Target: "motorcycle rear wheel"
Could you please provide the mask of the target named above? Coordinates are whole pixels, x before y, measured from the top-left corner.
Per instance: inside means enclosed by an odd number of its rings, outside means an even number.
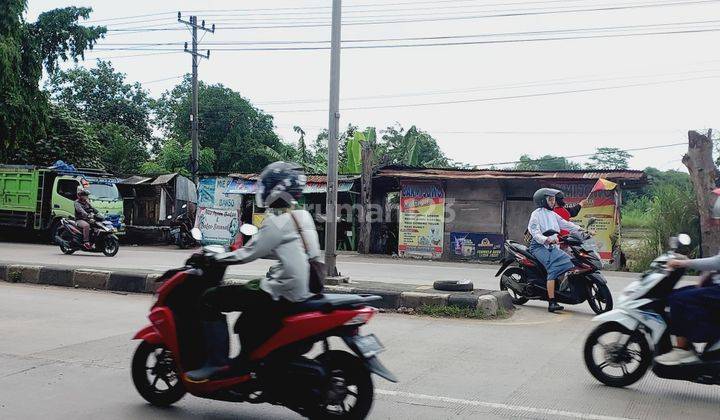
[[[513,304],[518,305],[522,305],[528,302],[529,299],[521,295],[513,290],[508,288],[503,280],[504,277],[515,277],[516,282],[519,278],[521,279],[525,276],[523,272],[520,268],[514,267],[506,270],[502,273],[500,281],[500,291],[508,291],[512,299]]]
[[[137,390],[143,398],[151,404],[158,406],[169,406],[181,399],[187,393],[178,375],[176,365],[171,353],[162,345],[151,344],[143,340],[136,350],[132,362],[132,379]],[[163,383],[164,387],[158,387]],[[153,366],[148,366],[149,362]]]
[[[309,413],[310,419],[364,419],[369,413],[373,403],[374,393],[374,388],[370,373],[362,360],[356,356],[345,351],[331,350],[320,355],[315,359],[320,362],[333,379],[340,392],[345,394],[342,401],[328,401]],[[326,396],[330,399],[330,390]],[[349,403],[354,399],[354,404]]]
[[[62,244],[59,245],[61,252],[62,252],[67,255],[71,255],[72,254],[76,251],[75,249],[66,247]]]
[[[584,361],[589,372],[599,381],[606,385],[614,387],[623,387],[631,385],[642,378],[652,363],[653,353],[645,336],[636,331],[631,331],[620,324],[615,322],[607,322],[598,326],[587,339],[584,348]],[[614,342],[606,343],[602,342],[601,337],[611,334],[629,337],[624,345],[620,344],[618,338]],[[620,369],[620,376],[613,375],[608,372],[608,368]],[[600,350],[602,362],[598,363],[595,358],[596,350]],[[627,367],[632,363],[637,365],[635,369],[631,371]],[[630,349],[631,344],[636,348]]]
[[[112,236],[107,236],[104,241],[103,246],[103,253],[105,256],[112,257],[116,255],[119,250],[119,243],[118,239]]]

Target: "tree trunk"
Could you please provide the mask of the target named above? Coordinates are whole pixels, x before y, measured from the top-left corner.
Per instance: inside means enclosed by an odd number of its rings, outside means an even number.
[[[712,157],[713,146],[710,133],[706,136],[694,131],[688,131],[689,146],[688,151],[683,157],[682,162],[688,169],[697,200],[700,219],[701,241],[701,250],[702,256],[706,257],[717,254],[720,249],[720,230],[711,217],[711,212],[716,196],[710,192],[716,188],[716,180],[718,176],[718,172]]]
[[[361,159],[362,163],[361,184],[361,203],[359,215],[360,221],[360,230],[358,248],[359,253],[366,254],[370,253],[371,231],[371,220],[369,220],[372,191],[372,172],[373,150],[365,141],[362,145],[362,150]]]

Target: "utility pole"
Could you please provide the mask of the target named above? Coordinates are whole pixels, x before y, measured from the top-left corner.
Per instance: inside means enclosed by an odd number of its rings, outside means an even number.
[[[338,150],[339,112],[340,51],[341,27],[341,0],[333,0],[332,13],[331,60],[329,107],[328,165],[327,188],[325,241],[325,261],[328,276],[337,276],[336,264],[337,210],[338,168]]]
[[[216,32],[214,23],[211,28],[206,28],[204,19],[199,26],[197,23],[197,16],[191,16],[189,21],[183,20],[180,12],[178,12],[178,21],[190,27],[192,31],[191,49],[188,51],[188,43],[185,41],[184,51],[192,55],[192,109],[190,117],[191,125],[191,138],[192,144],[191,167],[193,181],[197,187],[198,181],[199,158],[198,123],[198,59],[201,58],[209,59],[210,54],[210,50],[207,50],[206,54],[198,53],[197,46],[198,48],[198,29],[212,33]]]

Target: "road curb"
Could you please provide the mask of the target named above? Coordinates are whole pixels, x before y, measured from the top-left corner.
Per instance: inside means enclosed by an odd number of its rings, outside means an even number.
[[[6,281],[102,290],[138,293],[154,293],[161,284],[156,282],[161,274],[124,271],[113,271],[86,269],[71,269],[59,267],[6,264],[0,264],[0,280]],[[393,290],[392,285],[386,285],[386,288],[367,286],[357,287],[351,284],[327,285],[324,290],[328,293],[379,295],[382,299],[372,304],[378,308],[395,310],[401,308],[419,309],[424,306],[450,306],[481,309],[487,315],[496,316],[499,308],[506,311],[514,309],[510,296],[507,292],[478,289],[472,292],[445,293]]]

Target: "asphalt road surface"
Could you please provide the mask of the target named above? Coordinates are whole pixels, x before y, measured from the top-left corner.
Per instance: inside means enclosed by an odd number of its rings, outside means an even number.
[[[561,315],[548,314],[542,304],[523,306],[511,319],[499,321],[437,319],[394,314],[379,314],[364,330],[377,334],[389,349],[380,358],[401,380],[395,385],[375,377],[376,399],[370,419],[490,419],[513,418],[552,419],[720,419],[720,388],[658,379],[650,374],[628,389],[613,389],[597,383],[585,370],[581,354],[582,344],[592,326],[585,306],[573,308]],[[146,404],[132,386],[129,369],[131,356],[137,343],[131,341],[132,335],[144,324],[151,297],[146,295],[122,294],[0,282],[0,419],[208,419],[296,419],[298,415],[281,407],[217,402],[186,396],[171,409],[159,409]]]

